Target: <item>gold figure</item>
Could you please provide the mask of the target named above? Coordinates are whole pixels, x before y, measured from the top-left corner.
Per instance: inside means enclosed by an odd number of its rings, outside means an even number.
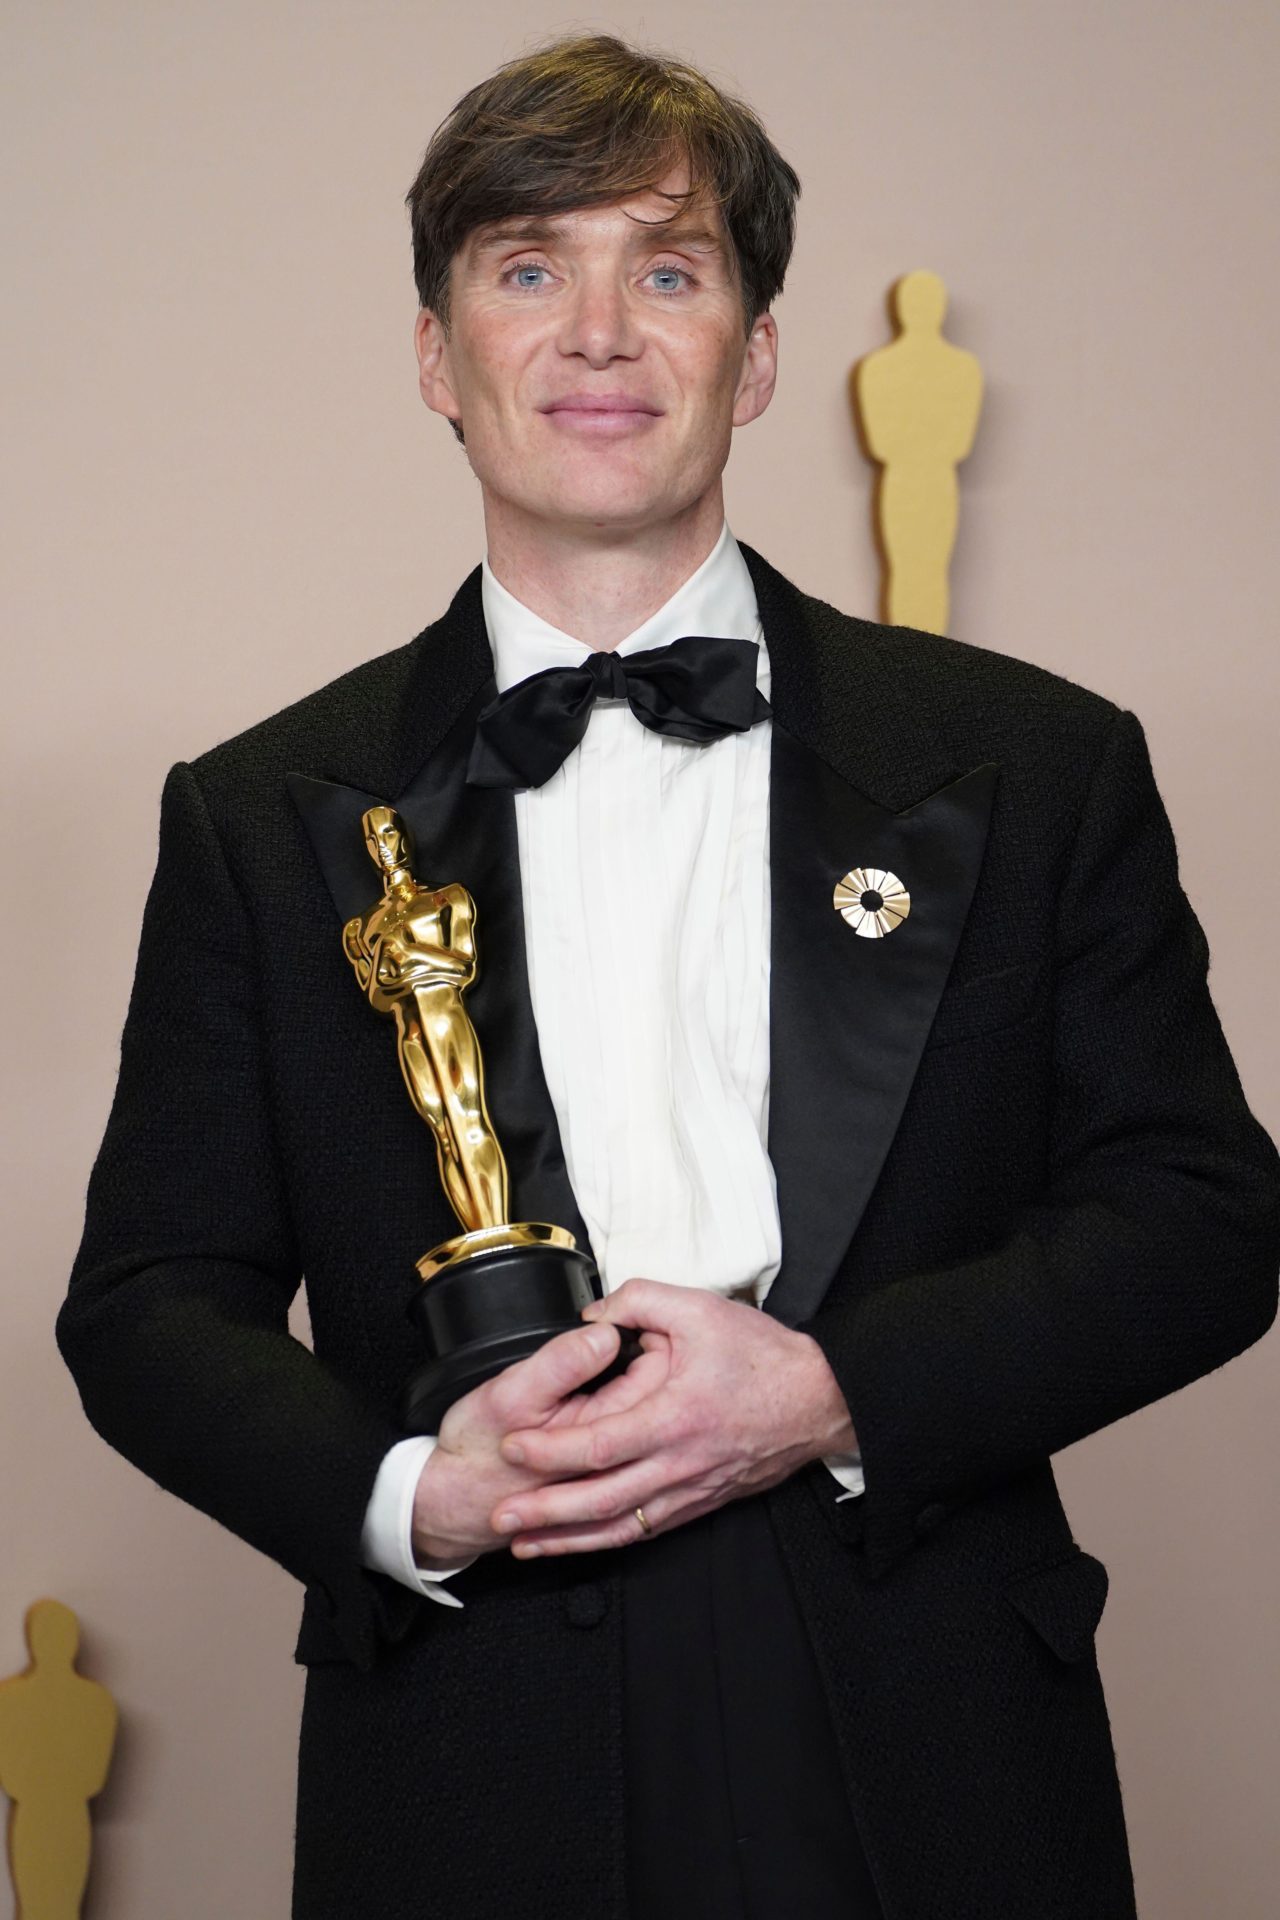
[[[0,1681],[0,1785],[11,1800],[8,1852],[20,1920],[79,1920],[90,1863],[91,1829],[88,1801],[105,1786],[117,1728],[117,1709],[108,1689],[74,1671],[80,1631],[74,1611],[48,1597],[29,1606],[24,1622],[31,1663],[25,1673]]]
[[[919,269],[899,278],[892,291],[892,309],[900,331],[894,342],[865,356],[855,370],[854,389],[863,437],[869,453],[882,467],[876,502],[877,530],[885,565],[881,613],[888,622],[937,633],[946,632],[949,614],[948,571],[958,524],[957,464],[971,452],[982,401],[982,373],[977,357],[943,339],[941,329],[947,306],[947,289],[938,274]]]
[[[479,1042],[460,996],[475,977],[474,902],[465,887],[457,883],[438,888],[423,886],[409,870],[412,850],[405,824],[392,808],[371,807],[361,818],[368,852],[384,878],[384,894],[370,911],[345,923],[343,946],[372,1008],[395,1019],[401,1071],[414,1106],[434,1134],[442,1181],[458,1219],[468,1232],[507,1222],[508,1172],[486,1109]]]
[[[459,882],[436,888],[420,884],[411,871],[413,848],[407,827],[394,808],[376,805],[361,816],[366,846],[383,879],[383,896],[365,913],[346,921],[342,945],[372,1008],[395,1019],[401,1072],[414,1106],[434,1135],[441,1178],[464,1234],[435,1249],[416,1264],[423,1279],[466,1255],[495,1247],[546,1242],[572,1247],[575,1239],[567,1230],[538,1223],[508,1224],[508,1171],[486,1107],[479,1042],[461,996],[476,975],[475,903]]]

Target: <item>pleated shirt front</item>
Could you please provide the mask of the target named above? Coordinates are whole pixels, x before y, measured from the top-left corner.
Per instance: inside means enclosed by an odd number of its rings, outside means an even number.
[[[702,746],[653,733],[619,700],[596,700],[581,744],[542,787],[515,793],[530,991],[543,1065],[569,1175],[607,1291],[635,1275],[762,1300],[781,1264],[781,1239],[773,1170],[766,1151],[769,1084],[769,869],[767,844],[770,722]],[[758,645],[757,685],[769,697],[769,664],[749,571],[726,522],[711,554],[667,602],[617,646],[621,656],[687,635],[734,636]],[[499,691],[549,666],[582,664],[591,648],[540,618],[501,585],[485,558],[482,569],[483,604]]]

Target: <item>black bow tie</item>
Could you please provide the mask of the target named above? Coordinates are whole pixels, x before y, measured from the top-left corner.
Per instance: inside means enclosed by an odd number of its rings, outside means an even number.
[[[703,744],[733,732],[743,732],[770,713],[769,702],[756,690],[757,643],[737,638],[686,635],[665,646],[622,655],[597,651],[579,667],[551,667],[518,682],[480,711],[466,778],[470,784],[485,787],[537,788],[545,783],[582,739],[596,698],[625,698],[637,719],[652,731]]]

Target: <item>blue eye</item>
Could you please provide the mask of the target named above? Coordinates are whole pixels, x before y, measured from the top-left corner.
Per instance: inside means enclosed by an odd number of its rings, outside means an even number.
[[[532,260],[524,260],[513,263],[501,275],[501,282],[515,284],[534,290],[536,283],[516,281],[516,276],[524,272],[535,272],[544,273],[548,271],[544,263]],[[677,275],[692,285],[696,283],[693,275],[686,269],[673,263],[656,263],[648,272],[670,275]],[[659,287],[654,290],[667,298],[677,297],[684,289]]]

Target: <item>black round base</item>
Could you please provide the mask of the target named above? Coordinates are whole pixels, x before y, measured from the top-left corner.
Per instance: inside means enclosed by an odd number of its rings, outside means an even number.
[[[595,1263],[579,1249],[540,1244],[492,1249],[465,1258],[424,1282],[409,1302],[407,1313],[421,1334],[430,1357],[405,1383],[401,1421],[409,1434],[437,1433],[444,1414],[456,1400],[560,1333],[581,1325],[581,1309],[602,1295]],[[595,1387],[624,1370],[639,1350],[638,1336],[627,1330],[619,1356],[590,1383]]]

